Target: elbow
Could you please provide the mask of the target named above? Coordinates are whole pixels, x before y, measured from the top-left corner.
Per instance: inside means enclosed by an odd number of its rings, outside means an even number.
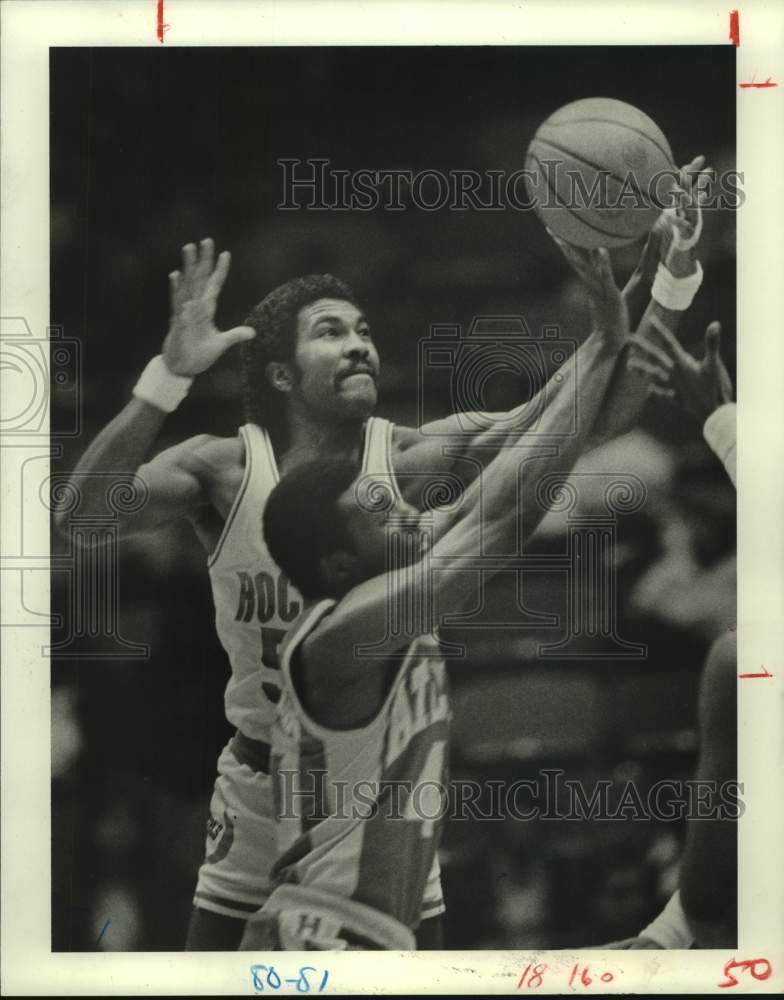
[[[73,531],[74,515],[78,512],[78,523],[89,523],[91,511],[90,505],[87,499],[71,479],[56,486],[52,492],[52,516],[51,521],[55,536],[69,542],[71,546],[81,550],[94,547],[93,533],[81,531]]]
[[[83,530],[73,531],[75,522],[83,529],[102,529],[108,524],[114,525],[121,535],[125,536],[143,528],[138,516],[148,499],[149,492],[144,480],[136,474],[130,481],[125,475],[107,477],[100,473],[81,475],[77,472],[68,480],[63,479],[53,485],[51,495],[51,523],[56,534],[78,548],[93,548],[102,545],[103,530]],[[94,480],[88,483],[87,478]]]

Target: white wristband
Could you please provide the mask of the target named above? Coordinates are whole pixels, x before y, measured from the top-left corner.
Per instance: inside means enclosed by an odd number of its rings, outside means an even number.
[[[665,949],[689,949],[694,942],[694,937],[688,925],[680,900],[680,891],[676,890],[661,913],[645,928],[637,936],[649,938]]]
[[[736,403],[728,402],[718,407],[705,421],[703,432],[706,441],[711,448],[724,465],[733,485],[736,485],[736,443],[737,439],[736,420]]]
[[[683,311],[689,308],[703,280],[703,271],[698,260],[695,272],[685,277],[675,278],[663,263],[659,264],[651,291],[652,298],[662,306],[673,311]]]
[[[168,413],[173,412],[179,405],[187,394],[193,381],[191,377],[177,375],[169,371],[162,356],[158,355],[151,360],[144,370],[133,390],[134,396]]]

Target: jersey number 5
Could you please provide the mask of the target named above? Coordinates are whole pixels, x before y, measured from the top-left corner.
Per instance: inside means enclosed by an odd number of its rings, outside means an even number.
[[[280,671],[280,665],[278,651],[281,643],[286,634],[285,630],[266,626],[261,626],[262,651],[261,655],[262,673],[262,679],[268,671]],[[276,678],[269,678],[262,681],[262,689],[267,698],[275,704],[280,700],[280,681]]]

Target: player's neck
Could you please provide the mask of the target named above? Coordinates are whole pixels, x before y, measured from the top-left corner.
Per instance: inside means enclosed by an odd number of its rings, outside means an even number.
[[[291,414],[288,424],[288,444],[279,460],[282,473],[295,465],[327,455],[332,458],[358,461],[363,443],[363,431],[364,420],[358,418],[338,423],[312,420],[306,414]]]

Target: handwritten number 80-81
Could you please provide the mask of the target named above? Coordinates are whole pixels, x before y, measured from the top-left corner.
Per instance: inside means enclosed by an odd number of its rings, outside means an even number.
[[[322,992],[326,985],[329,974],[328,970],[324,970],[319,983],[312,986],[307,973],[319,973],[317,968],[308,966],[300,967],[298,976],[283,979],[274,966],[260,965],[252,965],[250,969],[253,987],[256,993],[263,993],[265,989],[273,991],[279,989],[284,985],[295,985],[297,993],[309,993],[312,988],[317,992]]]

